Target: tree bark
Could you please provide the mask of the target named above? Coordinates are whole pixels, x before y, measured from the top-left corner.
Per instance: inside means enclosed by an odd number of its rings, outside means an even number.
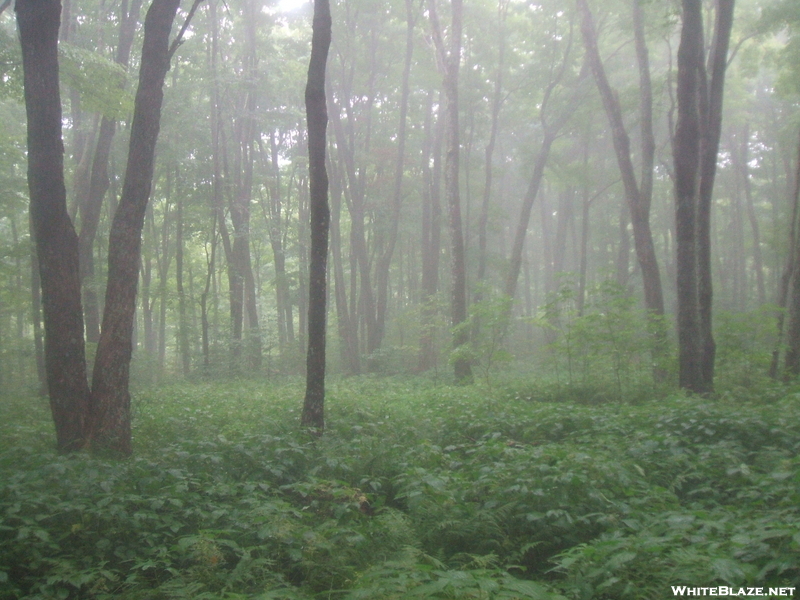
[[[129,376],[135,303],[141,247],[141,235],[153,177],[155,148],[159,132],[164,80],[170,64],[169,34],[181,0],[154,0],[146,15],[140,74],[131,129],[130,147],[121,197],[112,223],[109,241],[108,278],[102,326],[93,373],[93,401],[92,443],[95,449],[129,456],[132,451],[131,438]]]
[[[325,88],[326,61],[331,41],[331,16],[329,0],[315,0],[312,37],[312,47],[305,98],[308,133],[310,191],[310,216],[311,246],[309,272],[308,333],[306,387],[301,423],[321,434],[324,427],[326,312],[326,279],[330,212],[328,204],[328,180],[325,161],[326,145],[327,114]]]
[[[78,239],[67,211],[63,166],[62,116],[59,86],[58,54],[57,50],[61,6],[57,0],[19,0],[15,7],[22,51],[25,102],[27,118],[28,176],[31,221],[39,264],[45,333],[45,359],[50,405],[55,425],[58,451],[63,453],[81,449],[86,442],[90,397],[87,379],[78,262]]]
[[[679,384],[685,389],[698,394],[713,394],[715,347],[712,331],[711,239],[710,234],[711,205],[721,128],[725,69],[734,8],[734,0],[719,0],[710,58],[711,78],[709,82],[704,62],[702,5],[694,0],[683,0],[683,23],[678,54],[678,115],[674,143],[678,295]]]
[[[697,246],[699,319],[702,349],[701,371],[704,389],[713,393],[716,348],[712,328],[712,310],[713,292],[711,262],[711,209],[722,124],[725,73],[728,60],[728,50],[733,20],[735,0],[717,0],[716,19],[709,59],[710,80],[707,80],[705,69],[701,70],[701,87],[703,91],[700,108],[702,120],[700,147],[700,174],[697,216]]]
[[[697,258],[697,202],[700,149],[700,97],[701,93],[700,76],[703,69],[703,48],[702,5],[694,0],[683,0],[683,22],[677,60],[677,97],[678,113],[674,138],[674,146],[677,261],[677,320],[679,355],[679,386],[692,392],[701,394],[711,392],[706,387],[701,367],[702,347],[698,306]]]

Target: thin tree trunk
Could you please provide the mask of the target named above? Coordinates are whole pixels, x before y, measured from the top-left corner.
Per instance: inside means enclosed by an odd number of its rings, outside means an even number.
[[[797,151],[797,159],[792,196],[792,204],[793,208],[789,245],[790,251],[783,274],[777,303],[782,310],[778,313],[777,331],[778,339],[772,357],[770,376],[776,379],[777,373],[786,312],[789,312],[789,331],[787,331],[787,350],[785,360],[786,374],[797,375],[800,364],[800,293],[796,292],[800,278],[797,273],[800,262],[800,238],[798,231],[800,216],[800,142]],[[789,307],[789,292],[791,286],[792,290],[791,304]]]
[[[60,3],[56,0],[19,0],[15,7],[22,53],[27,121],[28,175],[31,221],[39,264],[45,332],[45,361],[51,410],[55,425],[58,451],[63,453],[80,449],[85,445],[90,405],[90,393],[87,380],[78,261],[78,239],[67,210],[63,165],[62,117],[60,100],[57,44],[60,20]]]
[[[436,11],[435,0],[429,0],[429,13],[434,41],[436,46],[443,75],[443,87],[445,99],[445,127],[446,143],[444,176],[450,238],[451,280],[451,325],[453,329],[452,347],[456,356],[453,361],[455,382],[470,382],[472,378],[470,359],[463,355],[462,347],[469,341],[469,330],[462,325],[467,320],[466,279],[466,268],[459,185],[460,150],[459,109],[459,95],[458,84],[462,44],[462,0],[451,0],[451,22],[449,34],[449,49],[446,50]]]
[[[429,100],[425,126],[426,136],[422,159],[423,185],[423,199],[422,236],[421,245],[422,249],[421,306],[421,328],[418,370],[422,373],[436,366],[435,325],[437,310],[435,300],[438,288],[439,262],[441,247],[441,203],[440,198],[441,156],[444,121],[439,110],[436,125],[432,124],[433,114],[433,92],[429,96]]]
[[[81,205],[81,226],[79,236],[79,251],[81,279],[83,294],[87,341],[94,343],[98,342],[100,331],[100,310],[96,286],[93,248],[100,219],[103,200],[109,188],[108,166],[111,147],[116,129],[116,121],[104,115],[101,121],[92,163],[87,197]],[[127,0],[123,0],[120,9],[120,29],[118,46],[115,61],[127,69],[142,0],[133,0],[129,11]]]
[[[482,286],[486,277],[487,251],[487,233],[492,192],[493,174],[493,160],[499,126],[499,116],[503,101],[503,74],[505,65],[506,31],[505,27],[509,4],[509,0],[498,0],[498,37],[497,41],[498,51],[497,65],[491,109],[491,118],[490,135],[484,153],[484,185],[478,227],[478,270],[477,274],[478,286],[474,299],[475,305],[481,302],[483,293]],[[480,334],[480,318],[476,316],[473,323],[472,336],[475,341]]]
[[[326,308],[326,278],[330,213],[328,205],[328,179],[325,165],[327,116],[325,89],[325,77],[327,56],[331,40],[331,18],[329,0],[315,0],[312,39],[312,48],[305,97],[308,133],[310,196],[311,261],[309,267],[308,344],[307,360],[306,387],[301,423],[321,434],[324,427]]]
[[[655,147],[652,112],[652,94],[648,53],[644,35],[644,25],[639,0],[633,0],[633,19],[640,88],[641,152],[642,156],[641,177],[638,183],[631,157],[630,140],[624,124],[621,107],[616,93],[609,83],[599,52],[596,31],[587,0],[579,0],[578,5],[582,13],[582,34],[587,54],[612,132],[614,148],[624,187],[633,230],[634,244],[643,282],[645,306],[650,317],[650,323],[655,380],[664,380],[663,360],[666,352],[666,332],[663,327],[664,304],[660,273],[649,221],[652,196]]]
[[[740,162],[744,189],[747,206],[747,215],[751,227],[753,240],[753,256],[757,287],[759,305],[762,306],[766,303],[766,291],[759,225],[755,210],[752,191],[749,168],[749,142],[750,136],[749,125],[745,125],[745,128],[743,136]]]
[[[175,251],[176,263],[176,291],[178,298],[178,311],[179,315],[178,330],[178,348],[182,373],[184,377],[189,377],[191,369],[191,361],[188,326],[186,311],[186,297],[184,289],[183,277],[184,239],[183,198],[182,191],[178,185],[179,177],[178,167],[176,165],[176,237],[175,241],[176,247]]]
[[[412,0],[406,0],[406,18],[407,22],[406,47],[400,105],[400,120],[398,128],[398,146],[395,167],[394,185],[392,195],[390,229],[386,247],[378,262],[376,269],[377,290],[375,347],[373,351],[379,349],[385,335],[388,300],[389,275],[391,263],[397,241],[399,222],[401,216],[402,192],[406,138],[406,126],[410,88],[409,84],[411,65],[413,54],[413,43],[414,17]]]

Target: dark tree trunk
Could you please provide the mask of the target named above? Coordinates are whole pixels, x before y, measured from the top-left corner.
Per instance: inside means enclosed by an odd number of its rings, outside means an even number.
[[[146,16],[139,83],[136,95],[128,159],[121,197],[112,223],[109,242],[108,278],[102,327],[93,374],[93,393],[95,405],[92,428],[93,445],[96,449],[122,455],[131,454],[130,394],[128,389],[137,280],[141,249],[141,235],[153,177],[155,148],[159,131],[164,81],[170,62],[169,36],[180,0],[154,0]]]
[[[45,332],[45,360],[50,404],[55,425],[58,451],[64,453],[82,448],[86,443],[90,398],[87,379],[78,262],[78,239],[67,210],[63,168],[63,144],[61,132],[61,109],[57,47],[61,6],[57,0],[18,0],[16,8],[24,71],[24,93],[27,113],[28,181],[30,193],[30,213],[39,264]]]
[[[706,387],[701,368],[702,346],[698,307],[697,254],[697,201],[700,154],[700,96],[702,92],[700,83],[703,59],[702,5],[694,0],[683,0],[683,23],[677,61],[677,97],[678,113],[674,138],[674,145],[677,263],[677,294],[678,306],[677,317],[679,360],[679,383],[682,388],[701,394],[711,392]]]
[[[719,0],[710,57],[711,79],[707,77],[704,60],[702,5],[692,0],[683,0],[683,24],[678,55],[678,118],[674,142],[678,292],[679,380],[681,387],[698,394],[713,393],[715,346],[711,329],[712,301],[710,217],[712,197],[721,129],[724,82],[728,46],[732,24],[734,0]]]
[[[796,169],[794,175],[794,188],[792,192],[792,203],[793,209],[790,233],[790,251],[783,274],[777,303],[781,309],[788,309],[789,317],[789,325],[786,337],[785,376],[796,376],[800,371],[800,289],[800,279],[797,268],[800,263],[800,235],[798,235],[798,228],[800,217],[800,145],[798,143]],[[778,342],[773,352],[770,374],[773,378],[777,378],[781,341],[783,332],[786,310],[780,310],[778,317],[777,327],[778,331]],[[792,291],[791,304],[789,304],[789,296],[790,286]]]
[[[701,371],[704,389],[713,393],[716,348],[712,328],[712,309],[713,293],[711,263],[711,208],[722,123],[725,73],[728,60],[728,50],[733,20],[734,0],[718,0],[716,8],[716,19],[709,60],[710,80],[705,76],[705,70],[701,70],[701,88],[703,92],[700,108],[702,119],[700,147],[700,174],[697,216],[697,247],[699,322],[701,335],[702,353]]]
[[[330,215],[328,203],[328,179],[325,165],[327,117],[325,86],[326,62],[331,40],[331,18],[329,0],[315,0],[312,39],[312,48],[305,97],[308,132],[310,189],[310,213],[311,247],[309,273],[308,337],[306,387],[301,423],[305,426],[314,428],[319,435],[324,427],[326,308],[326,285],[328,242]]]
[[[47,394],[47,374],[45,364],[44,344],[43,339],[42,320],[41,284],[39,270],[39,263],[36,249],[35,236],[31,219],[29,217],[29,227],[31,243],[31,315],[33,328],[35,357],[38,382],[38,393],[43,396]]]

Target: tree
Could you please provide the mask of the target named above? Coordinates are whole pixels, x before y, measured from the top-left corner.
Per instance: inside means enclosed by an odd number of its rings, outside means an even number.
[[[311,247],[309,271],[308,339],[306,370],[306,389],[301,423],[321,433],[324,427],[326,309],[327,305],[326,290],[327,262],[330,213],[328,202],[328,178],[325,164],[327,117],[325,89],[325,79],[327,56],[331,41],[331,18],[329,0],[315,0],[312,33],[312,45],[305,96],[308,133]]]
[[[180,0],[154,0],[146,15],[139,82],[136,94],[125,178],[120,199],[112,224],[109,238],[108,279],[102,324],[92,378],[92,443],[95,448],[125,455],[131,454],[129,371],[132,349],[133,320],[141,250],[141,238],[146,208],[149,200],[154,169],[155,148],[159,133],[164,80],[169,69],[171,57],[177,47],[177,41],[170,45],[170,33]]]
[[[467,318],[465,249],[463,235],[459,186],[460,145],[458,88],[459,71],[461,58],[462,16],[462,0],[451,0],[451,24],[449,34],[449,49],[445,50],[445,45],[436,10],[435,0],[429,0],[429,13],[431,21],[433,37],[443,78],[443,87],[446,104],[445,109],[446,148],[444,174],[446,199],[450,234],[451,268],[451,324],[453,328],[454,374],[456,382],[471,382],[472,376],[469,358],[461,352],[469,338],[469,330],[462,325]]]
[[[30,192],[30,212],[39,265],[45,333],[45,361],[50,404],[55,425],[58,451],[63,453],[76,450],[84,446],[87,434],[90,394],[87,380],[78,266],[78,238],[67,211],[63,164],[62,115],[59,87],[58,42],[61,6],[59,0],[20,0],[15,4],[23,62],[25,99],[28,129],[28,180]]]
[[[711,326],[712,310],[711,251],[710,244],[711,204],[721,128],[724,81],[735,0],[718,0],[716,20],[709,61],[711,76],[709,81],[705,64],[702,5],[694,0],[683,0],[683,20],[678,56],[677,102],[678,114],[673,144],[676,212],[679,367],[679,385],[692,393],[708,394],[713,392],[715,347]]]
[[[613,143],[629,209],[635,248],[642,276],[646,309],[650,315],[653,340],[654,377],[662,380],[664,373],[662,363],[665,351],[666,335],[663,326],[664,305],[660,273],[650,225],[650,212],[653,190],[653,173],[656,145],[653,131],[652,92],[648,52],[644,36],[644,25],[640,0],[633,0],[633,19],[640,86],[641,176],[638,182],[631,156],[630,139],[625,126],[618,95],[609,82],[599,51],[594,21],[587,0],[578,0],[578,7],[582,14],[582,33],[587,55],[611,128]]]

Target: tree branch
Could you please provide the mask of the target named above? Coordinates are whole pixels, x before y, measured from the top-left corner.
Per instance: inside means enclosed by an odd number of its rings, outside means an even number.
[[[195,0],[178,34],[171,44],[167,55],[170,60],[179,46],[183,41],[183,37],[197,9],[203,0]]]

